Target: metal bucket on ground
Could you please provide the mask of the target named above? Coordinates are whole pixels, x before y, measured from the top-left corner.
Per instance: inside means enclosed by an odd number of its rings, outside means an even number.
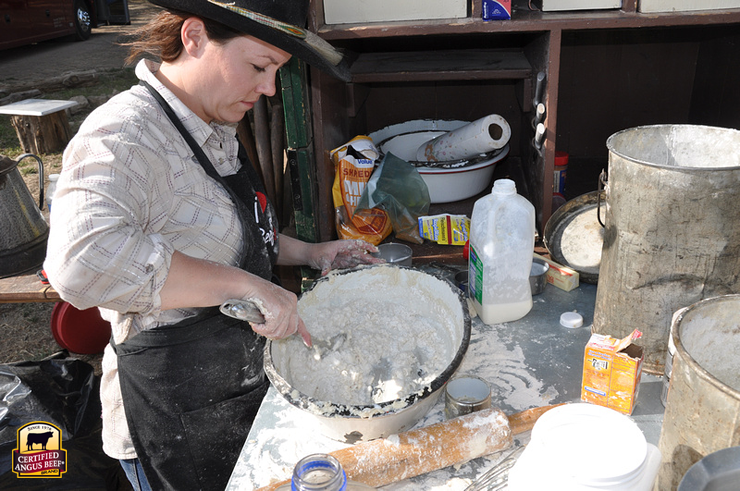
[[[605,189],[606,203],[604,236],[593,322],[594,332],[623,338],[637,328],[643,333],[641,344],[645,350],[644,370],[662,375],[667,352],[670,325],[673,312],[706,298],[740,292],[740,142],[740,131],[713,127],[686,125],[658,125],[632,128],[614,134],[606,141],[609,152],[608,184]]]
[[[0,154],[0,232],[0,279],[39,269],[45,260],[49,227],[41,212],[44,204],[43,188],[44,184],[43,164],[40,158],[32,154],[22,154],[16,161]],[[18,163],[27,157],[31,157],[37,160],[39,180],[39,198],[37,206],[18,168]]]
[[[718,450],[740,445],[740,359],[737,355],[740,351],[740,295],[727,295],[703,300],[692,305],[677,316],[673,328],[673,341],[676,348],[666,406],[659,444],[662,460],[656,490],[675,490],[689,468],[704,457]]]

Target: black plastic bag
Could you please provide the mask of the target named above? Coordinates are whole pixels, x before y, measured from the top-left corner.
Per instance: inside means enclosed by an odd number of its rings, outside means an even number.
[[[118,462],[103,453],[101,431],[101,409],[99,393],[99,379],[94,373],[93,367],[84,361],[70,357],[65,350],[42,361],[29,361],[0,365],[0,490],[131,490],[130,486]],[[67,470],[60,477],[46,478],[19,478],[12,470],[12,451],[18,447],[17,429],[33,421],[40,421],[56,425],[62,432],[62,445],[67,454]]]

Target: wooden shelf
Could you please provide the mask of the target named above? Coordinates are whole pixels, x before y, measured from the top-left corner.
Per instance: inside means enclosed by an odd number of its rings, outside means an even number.
[[[425,81],[454,80],[525,79],[532,76],[532,67],[522,51],[496,50],[441,50],[437,51],[413,52],[373,52],[361,54],[352,65],[352,82],[357,83]]]
[[[513,0],[512,21],[482,21],[480,0],[472,0],[469,18],[334,25],[324,24],[323,0],[312,0],[311,29],[347,54],[353,81],[347,85],[315,69],[310,69],[310,96],[301,101],[308,110],[303,120],[311,138],[304,150],[311,164],[298,178],[309,204],[301,209],[301,221],[311,225],[301,230],[301,239],[317,241],[329,240],[335,235],[331,197],[334,168],[328,152],[355,136],[411,119],[448,119],[473,120],[493,112],[503,115],[512,127],[511,152],[502,168],[517,182],[517,189],[536,206],[538,227],[541,231],[552,213],[553,170],[556,150],[568,152],[574,161],[567,175],[590,183],[593,165],[578,166],[577,162],[606,162],[605,142],[609,135],[623,128],[668,121],[736,127],[740,123],[732,107],[737,107],[736,87],[740,77],[736,46],[740,39],[740,9],[644,14],[637,11],[638,0],[623,0],[621,10],[544,12],[527,8],[527,0]],[[415,258],[432,260],[459,257],[459,251],[426,243],[414,249]],[[545,133],[540,145],[533,146],[536,101],[543,104]],[[430,213],[471,214],[471,201],[434,206]]]
[[[515,10],[512,21],[486,21],[476,18],[388,22],[381,23],[332,25],[320,24],[317,30],[321,37],[329,41],[402,36],[453,35],[467,35],[479,33],[518,33],[563,30],[613,29],[643,27],[666,27],[740,23],[740,9],[717,10],[648,14],[618,10],[551,12],[521,10]]]

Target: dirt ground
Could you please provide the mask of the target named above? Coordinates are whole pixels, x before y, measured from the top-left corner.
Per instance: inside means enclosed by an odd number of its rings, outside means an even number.
[[[130,19],[130,25],[104,25],[94,29],[89,40],[83,42],[62,38],[7,50],[0,51],[0,91],[7,91],[30,82],[42,81],[69,72],[79,72],[92,70],[106,71],[124,68],[126,49],[116,43],[126,38],[131,31],[147,22],[160,9],[144,0],[128,0]]]
[[[91,38],[84,42],[69,41],[65,39],[45,42],[0,52],[0,94],[21,91],[64,73],[94,70],[104,72],[121,69],[125,66],[126,48],[117,44],[129,33],[152,17],[159,10],[144,0],[128,0],[131,24],[103,26],[94,29]],[[22,361],[40,360],[61,350],[51,333],[51,316],[54,303],[0,303],[0,364]],[[61,165],[61,154],[43,158],[46,174],[57,172]],[[101,355],[83,355],[71,353],[71,355],[89,362],[99,375]],[[38,177],[34,174],[26,177],[26,182],[33,196],[38,196]]]

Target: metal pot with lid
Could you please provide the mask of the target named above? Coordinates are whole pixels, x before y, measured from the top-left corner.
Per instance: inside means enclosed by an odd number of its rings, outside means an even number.
[[[41,212],[44,202],[44,176],[43,163],[38,156],[31,154],[22,154],[16,161],[0,154],[0,228],[3,232],[0,236],[0,278],[11,276],[31,271],[41,266],[45,258],[49,227]],[[17,167],[19,163],[28,156],[37,160],[39,171],[39,198],[37,206]]]

